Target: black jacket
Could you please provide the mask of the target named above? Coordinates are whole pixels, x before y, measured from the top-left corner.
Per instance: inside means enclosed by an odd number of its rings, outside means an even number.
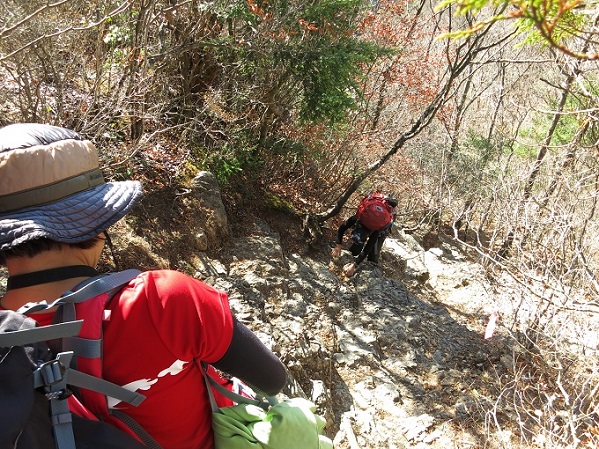
[[[337,244],[342,244],[343,242],[344,235],[348,229],[353,228],[352,238],[356,237],[355,242],[362,243],[367,238],[366,243],[360,253],[355,260],[356,265],[360,264],[374,249],[377,241],[381,235],[385,237],[390,234],[393,222],[392,222],[382,230],[378,231],[372,231],[363,226],[359,221],[355,214],[346,220],[338,229],[337,234]]]

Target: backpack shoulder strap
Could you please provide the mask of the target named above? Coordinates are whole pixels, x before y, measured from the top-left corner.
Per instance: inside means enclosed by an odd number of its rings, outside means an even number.
[[[129,269],[123,271],[105,274],[91,278],[84,283],[79,285],[75,291],[67,292],[58,299],[59,304],[75,303],[79,303],[103,293],[111,293],[126,284],[139,275],[142,271],[135,269]]]
[[[0,346],[5,347],[19,346],[44,341],[59,339],[69,342],[68,346],[82,352],[85,357],[101,358],[101,339],[97,340],[82,339],[75,336],[80,333],[85,320],[76,318],[75,305],[107,293],[109,297],[139,274],[140,270],[126,270],[126,271],[101,275],[91,278],[78,286],[74,291],[68,291],[55,301],[38,303],[27,303],[16,312],[24,315],[62,305],[63,312],[61,322],[52,325],[20,329],[0,334]],[[42,364],[33,372],[34,388],[43,387],[50,404],[51,416],[56,445],[60,449],[75,449],[71,422],[72,418],[66,399],[70,393],[66,385],[75,386],[129,403],[137,406],[145,399],[144,395],[129,390],[98,377],[72,369],[73,350],[62,351],[54,359]]]
[[[22,346],[42,341],[46,341],[59,338],[75,335],[79,332],[83,323],[82,319],[75,321],[39,327],[35,327],[14,331],[0,333],[0,347]]]
[[[57,382],[61,380],[60,378],[52,378],[56,371],[51,366],[53,362],[59,361],[61,371],[68,373],[65,380],[65,384],[90,390],[109,396],[137,407],[146,397],[141,394],[124,388],[106,380],[89,375],[71,368],[66,367],[62,358],[71,353],[60,353],[55,360],[42,364],[34,373],[34,388],[46,386],[48,383]]]
[[[55,441],[57,449],[76,449],[72,425],[72,416],[66,398],[72,394],[66,385],[78,386],[85,388],[97,390],[131,403],[136,406],[144,400],[145,396],[125,389],[102,379],[86,375],[70,368],[73,352],[63,352],[56,355],[56,358],[40,365],[38,369],[33,372],[34,388],[42,387],[50,404],[50,413]]]
[[[100,378],[85,374],[70,368],[73,352],[62,352],[57,354],[55,358],[42,363],[33,372],[33,383],[32,388],[40,388],[43,392],[50,405],[50,413],[56,446],[60,449],[75,449],[75,444],[71,422],[72,418],[66,399],[71,393],[67,385],[84,388],[99,392],[129,403],[133,405],[139,405],[146,397]],[[0,347],[9,348],[20,346],[27,346],[54,339],[67,337],[78,334],[83,324],[83,320],[73,321],[38,327],[32,319],[12,311],[6,311],[6,313],[21,317],[22,323],[16,330],[9,329],[5,332],[0,333]]]
[[[226,388],[215,380],[208,372],[208,367],[206,363],[202,362],[201,367],[202,373],[210,401],[211,407],[213,412],[216,412],[219,408],[212,392],[211,387],[227,398],[238,404],[249,404],[254,405],[266,410],[272,405],[277,403],[276,397],[272,396],[268,396],[263,399],[254,398],[254,399],[236,393]]]
[[[45,301],[33,303],[27,303],[17,310],[18,313],[29,314],[45,310],[64,304],[77,304],[88,300],[103,293],[110,292],[117,289],[135,278],[141,271],[134,269],[124,271],[106,274],[102,274],[88,279],[81,287],[74,291],[67,291],[59,298],[49,303]]]

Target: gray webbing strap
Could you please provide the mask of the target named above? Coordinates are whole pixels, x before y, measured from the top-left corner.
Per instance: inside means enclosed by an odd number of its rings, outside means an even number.
[[[80,303],[106,292],[119,287],[133,279],[141,272],[135,269],[130,269],[119,272],[106,274],[96,278],[92,278],[90,282],[74,292],[70,291],[65,293],[59,298],[49,303],[44,301],[35,303],[27,303],[16,311],[25,314],[46,310],[64,304],[73,304]],[[66,321],[75,317],[65,317]]]
[[[212,392],[211,386],[221,394],[234,402],[238,404],[249,404],[258,406],[266,410],[277,402],[275,397],[266,397],[266,400],[254,399],[238,394],[226,388],[209,375],[207,371],[207,367],[203,362],[201,365],[202,372],[207,389],[211,405],[212,411],[215,412],[219,409]]]
[[[113,383],[97,377],[86,374],[80,371],[70,369],[68,372],[68,383],[74,386],[94,391],[124,402],[137,407],[146,397],[139,393],[132,391]]]
[[[33,372],[34,380],[34,388],[61,385],[65,389],[67,384],[78,387],[87,389],[128,403],[134,406],[138,406],[146,398],[142,394],[135,392],[103,379],[69,368],[65,363],[69,362],[74,353],[70,352],[61,352],[54,360],[42,364],[38,369]]]
[[[111,414],[116,417],[121,421],[125,423],[129,429],[133,430],[134,432],[144,444],[147,449],[163,449],[154,439],[143,427],[127,414],[117,409],[111,410]]]
[[[57,449],[76,449],[72,427],[72,416],[66,400],[68,384],[100,393],[136,406],[144,400],[145,396],[129,390],[100,378],[70,369],[73,351],[57,353],[56,359],[41,365],[33,374],[35,387],[45,386],[46,395],[50,402],[51,417],[56,445]],[[61,323],[2,334],[0,336],[0,344],[13,346],[74,336],[80,332],[83,321],[76,319],[74,304],[80,303],[104,293],[109,293],[127,283],[141,272],[133,269],[92,278],[75,292],[67,292],[55,301],[25,304],[17,312],[27,314],[50,309],[57,306],[65,305]],[[96,340],[79,339],[69,341],[68,346],[81,352],[81,356],[101,356],[101,342]]]
[[[133,279],[142,272],[136,269],[129,269],[120,272],[110,273],[97,278],[83,286],[74,292],[67,293],[57,300],[58,304],[75,303],[83,302],[98,295],[119,287]]]
[[[201,368],[206,388],[208,394],[212,412],[214,413],[218,412],[219,408],[214,397],[209,379],[210,377],[204,365],[202,364]]]
[[[72,416],[65,396],[67,379],[60,367],[69,366],[73,353],[62,353],[57,355],[56,360],[43,365],[33,374],[40,373],[44,379],[44,383],[47,397],[50,403],[50,412],[55,442],[58,449],[76,449],[72,427]]]
[[[73,351],[78,357],[91,358],[99,358],[102,354],[102,343],[100,339],[90,339],[70,336],[63,339],[62,346],[62,351]]]
[[[83,324],[83,320],[79,320],[69,322],[50,325],[39,327],[34,327],[22,330],[3,333],[0,333],[0,347],[6,347],[19,346],[70,336],[78,334]]]
[[[110,296],[120,288],[142,272],[135,269],[130,269],[120,272],[106,274],[91,278],[85,281],[77,286],[75,292],[68,292],[64,294],[58,300],[58,305],[63,306],[58,311],[62,314],[61,321],[71,321],[76,319],[76,313],[75,304],[78,304],[101,294],[106,293]],[[67,351],[73,351],[77,357],[92,358],[99,358],[102,354],[102,341],[99,339],[88,339],[77,337],[65,337],[62,342],[62,350]],[[76,359],[71,367],[77,368]]]

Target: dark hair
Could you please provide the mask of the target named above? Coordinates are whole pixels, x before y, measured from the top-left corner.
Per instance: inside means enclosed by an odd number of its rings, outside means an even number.
[[[45,251],[60,249],[63,246],[69,246],[75,248],[87,249],[91,248],[97,244],[99,240],[98,236],[84,241],[76,243],[62,243],[46,238],[41,238],[28,241],[7,250],[0,251],[0,264],[5,264],[7,258],[29,257],[30,258],[35,256]]]

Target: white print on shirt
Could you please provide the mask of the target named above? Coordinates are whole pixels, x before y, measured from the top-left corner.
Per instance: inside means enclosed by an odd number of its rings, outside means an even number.
[[[169,374],[172,375],[176,375],[183,371],[185,364],[189,362],[180,360],[176,360],[170,367],[162,371],[158,374],[158,377],[163,377]]]
[[[153,379],[144,378],[128,383],[122,387],[131,391],[136,391],[140,390],[145,391],[149,390],[152,386],[158,382],[159,378],[164,377],[169,374],[174,376],[182,372],[188,362],[180,360],[176,360],[170,367],[159,372],[157,378]],[[121,401],[111,397],[107,397],[108,407],[111,408],[115,408]]]

